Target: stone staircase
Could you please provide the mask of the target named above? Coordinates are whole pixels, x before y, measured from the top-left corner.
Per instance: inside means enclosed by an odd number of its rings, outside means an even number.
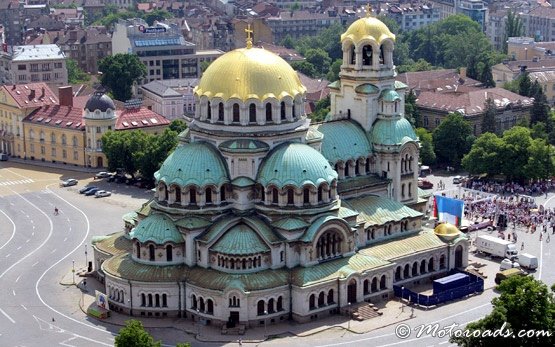
[[[380,312],[378,308],[376,307],[371,303],[361,303],[352,308],[351,318],[355,320],[361,321],[377,317],[382,315],[383,313],[384,312]]]

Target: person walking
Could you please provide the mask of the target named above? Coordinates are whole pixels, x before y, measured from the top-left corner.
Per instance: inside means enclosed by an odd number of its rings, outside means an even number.
[[[524,242],[522,242],[521,245],[521,250],[524,250]]]
[[[54,215],[58,215],[59,213],[59,211],[57,207],[55,207],[54,210]]]

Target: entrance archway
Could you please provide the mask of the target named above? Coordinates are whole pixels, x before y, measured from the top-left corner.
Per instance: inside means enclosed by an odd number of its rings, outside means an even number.
[[[352,304],[357,302],[357,283],[355,279],[351,279],[347,287],[347,301]]]
[[[462,267],[463,265],[463,249],[462,245],[458,245],[456,248],[455,253],[455,267],[458,268]]]
[[[101,157],[97,157],[97,167],[99,167],[100,168],[104,166],[103,163],[103,158]]]

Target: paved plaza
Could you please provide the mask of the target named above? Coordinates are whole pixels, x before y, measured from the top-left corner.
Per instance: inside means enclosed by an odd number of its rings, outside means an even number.
[[[103,288],[95,279],[82,276],[86,262],[92,260],[89,242],[93,236],[104,235],[121,230],[122,226],[121,216],[145,202],[153,195],[150,191],[120,184],[94,180],[92,172],[66,170],[62,167],[38,167],[19,162],[0,162],[0,289],[0,340],[3,346],[113,346],[114,336],[129,317],[115,313],[107,320],[100,321],[85,314],[86,308],[93,300],[94,290]],[[493,280],[499,268],[499,260],[494,260],[472,253],[468,261],[486,275],[484,293],[429,309],[409,306],[397,300],[377,304],[383,316],[364,321],[349,321],[347,316],[333,316],[311,323],[302,324],[280,323],[254,329],[247,329],[245,335],[221,335],[218,328],[196,324],[190,320],[166,318],[162,319],[145,318],[141,319],[153,336],[168,345],[189,341],[195,346],[238,345],[239,338],[244,345],[283,345],[333,346],[339,345],[358,346],[362,343],[375,346],[405,345],[410,346],[450,345],[445,337],[415,336],[416,329],[423,324],[436,323],[444,326],[454,323],[462,325],[480,318],[491,310],[490,300],[496,295]],[[526,244],[525,252],[539,256],[540,266],[533,276],[543,280],[549,285],[554,284],[555,276],[545,265],[554,261],[551,242],[517,228],[518,239]],[[77,190],[89,183],[114,192],[111,197],[97,199],[78,194]],[[431,175],[426,178],[436,185],[441,179],[446,185],[446,189],[455,188],[449,176]],[[407,324],[414,333],[403,340],[394,334],[399,324]],[[536,197],[537,203],[550,207],[555,206],[555,194]],[[79,179],[79,185],[67,188],[59,188],[59,180],[70,178]],[[470,233],[471,240],[481,233],[491,234],[486,230]],[[59,208],[60,214],[55,216],[53,207]]]

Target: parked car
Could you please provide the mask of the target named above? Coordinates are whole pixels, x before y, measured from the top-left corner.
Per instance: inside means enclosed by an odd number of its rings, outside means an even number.
[[[0,153],[0,161],[7,161],[9,157],[8,154],[2,153]]]
[[[69,179],[67,179],[61,182],[60,185],[62,187],[66,187],[73,186],[78,184],[78,180],[71,178]]]
[[[452,182],[454,184],[460,184],[462,181],[462,176],[457,176],[459,175],[455,176],[454,175]]]
[[[91,189],[97,188],[99,187],[91,186],[86,186],[82,188],[79,191],[80,194],[84,194],[88,192]]]
[[[85,193],[86,196],[90,196],[95,194],[95,193],[101,189],[98,188],[94,188],[89,190]]]
[[[100,179],[110,177],[111,174],[109,172],[101,171],[102,172],[98,172],[95,176],[95,179]]]
[[[432,189],[433,187],[433,183],[427,180],[422,179],[418,179],[418,187],[422,189]]]
[[[104,190],[98,190],[95,194],[95,198],[97,198],[106,197],[111,195],[111,192]]]
[[[500,264],[500,271],[501,271],[513,268],[520,268],[520,267],[519,263],[506,258],[507,259],[503,259]]]

